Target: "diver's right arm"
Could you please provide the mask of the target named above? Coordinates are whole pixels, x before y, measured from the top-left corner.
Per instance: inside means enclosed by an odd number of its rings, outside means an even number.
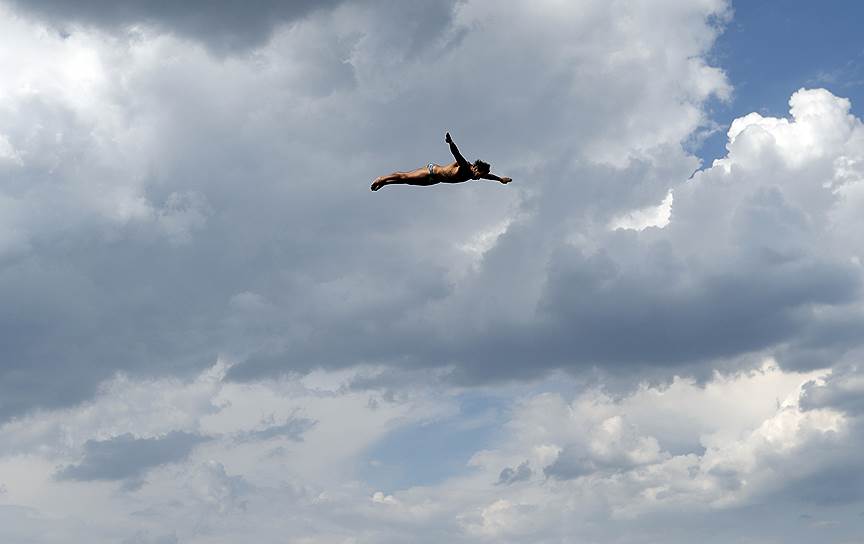
[[[459,165],[469,166],[467,161],[461,154],[450,136],[448,131],[445,136],[445,142],[449,144],[450,150],[454,157],[457,163],[461,164]]]

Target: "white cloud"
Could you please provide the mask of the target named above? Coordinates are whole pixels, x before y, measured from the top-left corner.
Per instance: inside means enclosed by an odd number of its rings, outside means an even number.
[[[674,196],[671,190],[658,206],[651,206],[630,212],[616,218],[610,223],[610,228],[615,229],[630,229],[640,231],[650,227],[664,227],[668,224],[671,214]]]
[[[334,391],[307,388],[301,381],[264,382],[253,386],[223,383],[225,364],[220,363],[190,381],[170,379],[140,381],[121,376],[105,384],[96,399],[70,410],[41,412],[5,424],[2,428],[5,449],[0,457],[0,481],[4,485],[3,501],[11,505],[28,505],[37,516],[55,519],[64,527],[72,527],[90,517],[88,513],[97,508],[103,521],[88,533],[96,543],[130,537],[143,529],[149,535],[176,534],[183,539],[240,530],[248,516],[264,515],[265,533],[282,519],[280,508],[297,503],[298,519],[318,509],[322,501],[342,509],[372,493],[369,487],[353,480],[354,466],[368,446],[395,429],[434,418],[449,409],[447,397],[433,397],[422,391],[402,399],[379,399],[372,408],[369,392]],[[152,449],[159,444],[159,466],[144,458],[146,473],[133,486],[122,486],[112,477],[97,481],[78,482],[56,477],[58,467],[78,466],[80,452],[91,451],[96,440],[103,458],[108,446],[139,443]],[[296,418],[298,413],[315,422],[293,434],[259,435],[261,421]],[[179,458],[167,450],[175,440],[168,437],[195,437],[202,439],[190,453],[184,438]],[[127,460],[115,459],[111,463],[134,463],[142,454],[129,451]],[[110,466],[96,466],[92,458],[87,465],[88,472],[112,470]],[[314,515],[324,524],[328,506]],[[50,531],[38,538],[53,543]],[[266,502],[274,502],[266,513],[260,510]],[[134,432],[138,439],[122,433]],[[298,526],[297,537],[305,535]]]
[[[95,400],[75,409],[35,414],[0,428],[8,444],[20,444],[0,456],[4,503],[17,506],[2,534],[9,539],[22,527],[45,542],[53,542],[52,526],[97,543],[127,538],[175,536],[182,542],[230,541],[241,534],[264,541],[280,538],[339,541],[352,535],[360,541],[397,541],[412,535],[433,543],[447,533],[456,543],[484,539],[512,542],[552,542],[567,535],[587,538],[626,533],[612,527],[648,527],[671,513],[702,516],[709,525],[726,512],[762,501],[833,466],[834,458],[812,456],[823,448],[843,448],[862,439],[849,416],[827,407],[801,409],[798,400],[812,383],[824,383],[825,373],[787,373],[770,363],[758,371],[716,377],[703,386],[682,378],[663,388],[644,386],[617,398],[595,388],[581,389],[563,376],[534,386],[508,409],[508,419],[487,448],[473,455],[470,471],[430,485],[383,491],[356,479],[355,469],[367,449],[391,432],[450,415],[454,392],[438,387],[415,387],[411,396],[367,403],[378,392],[307,388],[302,381],[286,380],[239,385],[222,382],[225,366],[217,366],[191,381],[139,381],[121,377],[106,385]],[[107,482],[75,482],[56,478],[57,467],[75,460],[87,440],[116,435],[119,428],[154,437],[168,429],[193,429],[208,440],[198,445],[187,458],[149,469],[139,487]],[[254,437],[262,419],[278,420],[300,413],[317,422],[303,431],[302,442],[289,437]],[[502,469],[516,465],[534,468],[501,486]],[[33,518],[51,520],[42,531],[26,524]],[[675,408],[682,426],[666,420]],[[352,380],[322,375],[316,381]],[[558,392],[542,392],[554,382]],[[89,514],[96,508],[101,514],[97,521]],[[688,452],[680,444],[699,444]],[[245,432],[242,443],[233,439]]]

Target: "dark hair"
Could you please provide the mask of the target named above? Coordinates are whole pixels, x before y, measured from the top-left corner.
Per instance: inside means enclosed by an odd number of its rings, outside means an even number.
[[[478,159],[474,161],[473,166],[479,171],[483,173],[488,173],[490,170],[490,164],[483,161],[479,159]]]

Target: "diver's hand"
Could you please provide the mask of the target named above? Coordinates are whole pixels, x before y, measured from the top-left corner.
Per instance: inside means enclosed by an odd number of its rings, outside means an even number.
[[[449,143],[448,144],[452,143],[452,139],[448,131],[445,136],[445,143]]]
[[[508,177],[502,177],[499,181],[503,184],[507,184],[511,182],[512,180],[512,178]]]

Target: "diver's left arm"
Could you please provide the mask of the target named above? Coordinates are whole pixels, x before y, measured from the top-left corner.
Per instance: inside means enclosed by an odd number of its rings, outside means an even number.
[[[497,181],[503,184],[511,183],[512,179],[508,177],[500,177],[496,175],[491,173],[487,173],[480,176],[481,178],[486,179]]]

